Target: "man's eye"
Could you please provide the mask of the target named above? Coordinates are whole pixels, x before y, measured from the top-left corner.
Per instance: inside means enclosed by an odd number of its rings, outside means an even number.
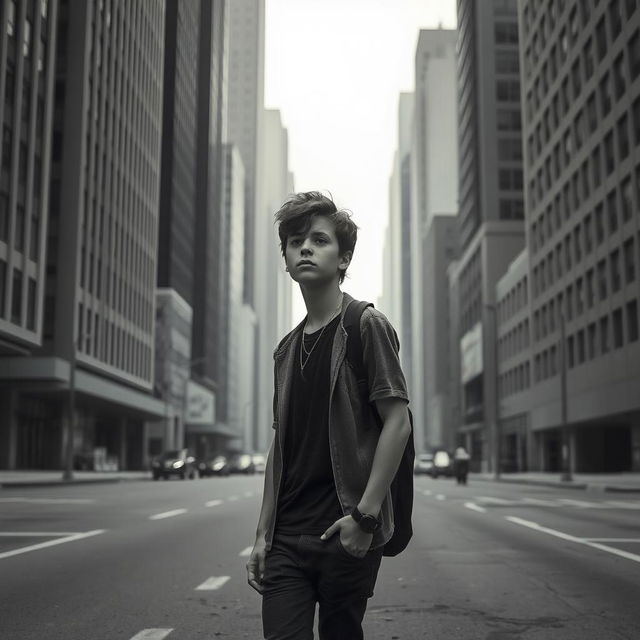
[[[316,238],[316,242],[320,244],[326,244],[327,242],[328,241],[324,238]]]
[[[298,246],[301,242],[301,240],[299,239],[290,239],[289,244],[292,246]]]

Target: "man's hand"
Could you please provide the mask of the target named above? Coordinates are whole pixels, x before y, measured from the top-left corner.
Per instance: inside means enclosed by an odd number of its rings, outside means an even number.
[[[374,535],[363,531],[355,520],[349,515],[339,519],[333,524],[322,534],[321,539],[326,540],[330,538],[338,532],[341,544],[347,552],[355,557],[363,558],[369,550]]]
[[[264,574],[266,551],[266,544],[264,538],[258,538],[255,543],[249,559],[246,566],[247,572],[248,584],[260,594],[262,594],[264,590],[262,584]]]

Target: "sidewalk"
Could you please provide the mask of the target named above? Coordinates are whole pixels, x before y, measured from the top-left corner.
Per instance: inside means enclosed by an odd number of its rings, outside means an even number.
[[[51,486],[67,486],[94,483],[115,483],[128,481],[151,480],[151,471],[117,471],[105,472],[83,471],[74,471],[74,479],[70,481],[62,480],[62,471],[51,471],[29,470],[12,471],[0,470],[0,488],[31,488]]]
[[[640,493],[640,473],[635,472],[610,474],[574,474],[572,480],[568,482],[561,479],[561,472],[554,473],[542,472],[527,472],[525,473],[502,473],[499,480],[495,479],[492,473],[478,473],[470,474],[470,480],[486,481],[545,486],[559,488],[567,488],[581,490],[617,493]]]

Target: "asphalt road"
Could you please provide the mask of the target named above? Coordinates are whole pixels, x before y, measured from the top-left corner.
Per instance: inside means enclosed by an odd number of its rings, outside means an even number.
[[[244,565],[253,538],[260,502],[262,476],[187,481],[149,482],[1,490],[0,495],[0,638],[15,640],[176,640],[261,638],[260,597],[247,586]],[[385,559],[365,621],[366,639],[565,640],[636,640],[640,635],[640,497],[478,481],[462,488],[447,479],[416,478],[415,536],[408,550],[397,558]]]

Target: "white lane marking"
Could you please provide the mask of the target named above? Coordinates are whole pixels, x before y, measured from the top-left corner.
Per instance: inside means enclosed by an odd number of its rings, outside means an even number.
[[[0,532],[0,536],[9,537],[66,537],[73,536],[77,534],[77,532],[30,532],[26,531],[14,532],[8,532],[4,531]]]
[[[482,513],[486,513],[486,509],[474,503],[470,502],[467,502],[463,504],[466,508]]]
[[[640,538],[585,538],[586,541],[593,542],[610,542],[631,543],[640,543]]]
[[[212,577],[208,578],[205,582],[198,586],[195,590],[216,590],[223,586],[226,582],[230,580],[230,576],[221,576],[219,577]]]
[[[172,628],[149,628],[141,631],[131,638],[130,640],[162,640],[168,636],[173,630]]]
[[[238,497],[234,495],[227,497],[228,501],[237,501],[238,499]]]
[[[0,559],[6,558],[37,550],[65,543],[75,541],[105,533],[105,530],[94,530],[82,533],[78,533],[58,539],[36,544],[5,552],[0,553]]]
[[[560,505],[555,502],[548,500],[541,499],[525,497],[523,498],[524,502],[536,505],[547,507],[559,507]]]
[[[558,498],[558,502],[568,505],[583,508],[588,508],[597,506],[590,502],[579,500]]]
[[[41,504],[90,504],[95,503],[95,500],[91,499],[52,498],[36,498],[14,497],[9,498],[0,498],[0,502],[5,503],[18,503]]]
[[[158,520],[172,517],[186,513],[188,509],[177,509],[170,511],[161,513],[153,515],[148,518],[151,520]]]
[[[437,494],[436,497],[436,499],[441,501],[446,499],[446,497],[442,494]]]
[[[509,504],[513,504],[513,501],[497,497],[483,496],[477,496],[476,499],[481,502],[487,503],[500,504],[506,505]]]
[[[636,562],[640,562],[640,555],[635,554],[594,542],[584,538],[580,538],[549,528],[545,527],[533,522],[510,516],[504,516],[507,520],[513,523],[533,529],[568,541],[598,549]]]
[[[214,507],[219,505],[223,503],[223,501],[218,499],[217,499],[206,502],[205,505],[207,507]]]
[[[253,546],[249,546],[241,551],[239,554],[240,558],[241,557],[251,556],[250,555],[253,549]]]
[[[425,496],[429,496],[432,495],[432,491],[430,490],[424,490],[423,493]]]
[[[631,509],[640,509],[640,502],[626,502],[622,501],[609,500],[604,503],[614,508]]]

